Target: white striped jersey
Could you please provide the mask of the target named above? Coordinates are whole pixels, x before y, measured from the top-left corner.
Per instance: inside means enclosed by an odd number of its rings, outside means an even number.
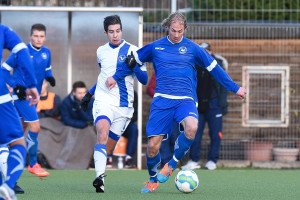
[[[117,80],[116,86],[110,90],[106,87],[105,83],[108,77],[110,77],[114,75],[117,69],[129,70],[125,61],[126,57],[131,51],[135,51],[139,48],[123,40],[120,46],[114,47],[108,43],[102,46],[97,49],[97,61],[101,69],[101,71],[98,77],[96,89],[95,94],[95,100],[105,102],[115,106],[126,107],[133,107],[134,95],[134,90],[133,86],[134,82],[134,73],[132,72],[122,80]],[[142,66],[141,70],[146,71],[146,67]]]

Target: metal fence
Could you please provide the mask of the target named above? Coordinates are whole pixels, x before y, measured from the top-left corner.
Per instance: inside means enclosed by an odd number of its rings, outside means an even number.
[[[300,127],[299,123],[300,117],[300,31],[299,19],[300,15],[300,0],[279,0],[269,1],[265,0],[257,1],[253,5],[251,0],[227,0],[223,1],[215,0],[173,0],[89,0],[85,1],[73,0],[62,1],[58,0],[6,0],[1,3],[17,6],[27,5],[46,6],[105,6],[144,7],[144,45],[164,35],[164,30],[160,27],[160,23],[174,8],[186,14],[189,24],[187,36],[197,42],[206,41],[210,43],[214,51],[225,57],[229,63],[228,72],[235,81],[248,87],[251,96],[248,100],[248,107],[233,95],[229,95],[229,113],[224,117],[223,136],[220,159],[231,160],[273,160],[272,147],[300,148]],[[258,120],[275,117],[280,118],[280,113],[289,118],[287,126],[281,127],[269,125],[264,127],[252,125],[245,125],[246,115]],[[289,76],[287,80],[282,75],[271,77],[273,71],[271,66],[284,66],[288,68]],[[242,68],[246,66],[251,67],[261,66],[270,70],[260,74],[250,73]],[[209,145],[209,139],[206,133],[202,147],[202,158],[205,159]],[[143,119],[147,120],[150,100],[145,93]],[[283,98],[274,98],[274,95],[281,95],[289,100],[288,109],[284,111],[282,105]],[[288,81],[288,87],[281,88],[283,80]],[[268,108],[259,106],[257,102],[263,102]],[[150,74],[154,72],[149,64],[148,68]],[[249,76],[250,83],[243,78]]]

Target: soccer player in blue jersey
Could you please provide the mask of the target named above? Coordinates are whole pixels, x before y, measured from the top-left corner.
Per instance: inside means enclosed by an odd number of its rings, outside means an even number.
[[[29,154],[29,160],[28,171],[33,174],[40,177],[45,177],[49,175],[49,173],[43,169],[37,161],[38,143],[38,134],[40,130],[40,125],[38,115],[35,106],[30,106],[28,101],[16,93],[18,91],[23,88],[24,82],[24,78],[21,71],[17,67],[13,74],[13,79],[9,83],[10,86],[14,88],[13,97],[15,106],[19,114],[23,119],[25,123],[29,124],[29,130],[27,138],[26,137],[28,156]],[[55,80],[52,73],[51,66],[51,51],[43,44],[46,40],[46,27],[42,24],[34,24],[31,28],[30,42],[27,46],[29,50],[32,60],[37,81],[37,88],[40,95],[42,85],[45,78],[49,82],[51,86],[55,86]],[[22,64],[17,62],[15,54],[11,54],[9,58],[2,65],[9,70],[16,66]]]
[[[97,50],[97,60],[100,67],[100,72],[95,89],[95,100],[93,106],[93,112],[94,122],[97,132],[97,143],[94,148],[94,157],[96,177],[92,185],[96,188],[96,192],[104,192],[104,176],[107,160],[107,155],[111,155],[118,140],[125,130],[131,120],[134,110],[133,106],[134,96],[134,89],[133,87],[135,75],[141,83],[146,84],[148,79],[146,67],[137,67],[130,70],[124,60],[131,51],[136,51],[138,48],[122,39],[122,23],[120,18],[118,15],[106,16],[103,23],[105,32],[109,42],[101,46]],[[118,75],[116,75],[116,71],[119,71]]]
[[[146,62],[153,62],[156,78],[156,88],[150,111],[149,119],[146,128],[146,133],[148,138],[147,155],[147,166],[150,178],[141,191],[143,193],[153,192],[157,189],[160,183],[166,182],[176,168],[178,162],[185,154],[192,144],[197,130],[198,118],[198,113],[195,102],[197,101],[196,92],[196,71],[195,66],[205,67],[215,79],[223,85],[228,90],[233,92],[243,99],[246,93],[244,87],[239,87],[206,51],[202,47],[183,36],[187,26],[185,16],[178,12],[169,15],[169,17],[162,22],[162,26],[166,28],[168,35],[143,47],[128,57],[127,60],[130,67],[136,66],[136,62],[140,65]],[[157,168],[160,163],[161,158],[159,152],[160,145],[163,139],[168,137],[171,131],[173,120],[182,124],[184,129],[178,137],[175,144],[173,157],[162,169],[158,174]]]
[[[0,72],[0,111],[1,115],[0,126],[0,145],[9,145],[9,154],[7,160],[7,165],[6,180],[0,180],[0,198],[8,200],[16,199],[13,189],[17,181],[23,172],[26,155],[26,147],[21,124],[16,110],[14,106],[6,84],[9,74],[6,69],[1,67]],[[6,26],[0,24],[0,60],[2,60],[2,53],[3,49],[8,49],[15,55],[18,63],[19,63],[25,77],[25,85],[27,88],[23,94],[29,99],[30,97],[30,104],[37,104],[39,97],[36,87],[36,77],[35,79],[32,63],[27,46],[22,42],[15,32]],[[1,175],[0,179],[2,179]]]

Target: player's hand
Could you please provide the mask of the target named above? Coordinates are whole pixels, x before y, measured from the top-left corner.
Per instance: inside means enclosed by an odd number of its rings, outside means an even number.
[[[129,68],[133,69],[136,65],[136,63],[137,63],[135,58],[133,54],[133,52],[132,50],[130,55],[127,55],[127,56],[125,60],[126,64],[130,67]]]
[[[56,81],[54,77],[50,76],[52,77],[46,77],[46,79],[53,88],[56,84]]]
[[[27,97],[26,99],[30,101],[30,105],[33,105],[38,103],[39,99],[39,95],[37,90],[34,86],[34,88],[30,88],[26,90]]]
[[[93,95],[88,92],[87,92],[85,96],[83,98],[80,103],[80,105],[83,110],[83,111],[87,111],[88,105]]]
[[[106,84],[107,87],[110,91],[114,86],[115,88],[116,82],[116,80],[112,77],[108,77],[105,84]]]
[[[13,89],[15,93],[18,97],[19,100],[25,100],[26,98],[26,94],[27,96],[26,91],[26,87],[20,85],[16,85]]]
[[[246,90],[244,87],[240,87],[236,94],[238,96],[243,100],[246,98],[246,93],[247,95]]]

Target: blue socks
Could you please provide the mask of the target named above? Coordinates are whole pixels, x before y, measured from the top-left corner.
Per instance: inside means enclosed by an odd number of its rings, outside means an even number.
[[[37,163],[37,159],[38,145],[38,133],[29,131],[28,133],[28,137],[26,139],[27,147],[29,158],[29,163],[31,167]]]
[[[158,166],[160,166],[161,161],[161,157],[159,151],[157,155],[153,157],[149,157],[147,153],[147,166],[148,172],[150,176],[150,177],[149,181],[152,182],[157,182],[157,176]]]
[[[13,189],[17,181],[21,175],[23,171],[25,163],[26,153],[26,148],[22,145],[15,145],[11,147],[9,153],[10,151],[7,161],[7,174],[6,183],[9,187]]]
[[[174,169],[172,170],[176,169],[177,164],[179,160],[181,160],[188,150],[192,144],[194,140],[193,139],[191,140],[186,137],[184,133],[185,132],[181,132],[181,133],[178,137],[175,143],[174,150],[174,155],[172,159],[170,160],[168,165]]]

